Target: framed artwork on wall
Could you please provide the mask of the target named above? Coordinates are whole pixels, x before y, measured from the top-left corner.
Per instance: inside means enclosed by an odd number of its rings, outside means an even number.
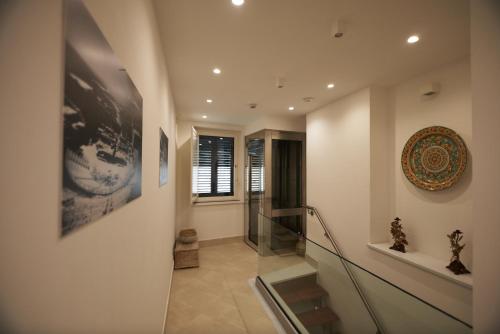
[[[159,183],[160,187],[166,184],[168,180],[168,138],[164,132],[162,128],[160,128],[160,146],[159,169]]]
[[[89,12],[81,0],[65,0],[64,5],[65,64],[64,68],[63,141],[62,223],[62,236],[83,225],[95,221],[141,196],[142,144],[142,97]]]
[[[441,126],[432,126],[421,130],[415,133],[407,142],[403,150],[401,160],[402,170],[409,181],[419,188],[431,191],[443,190],[451,187],[458,181],[465,171],[467,164],[467,148],[462,138],[454,130]]]

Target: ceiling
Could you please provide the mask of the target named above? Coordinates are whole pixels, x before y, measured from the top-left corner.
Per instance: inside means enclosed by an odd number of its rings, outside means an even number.
[[[340,97],[372,84],[391,85],[439,66],[469,56],[469,0],[249,0],[241,7],[233,6],[230,0],[157,0],[155,4],[177,113],[180,119],[202,120],[202,115],[208,115],[206,121],[234,124],[246,124],[263,115],[301,115],[316,109]],[[332,25],[338,18],[345,22],[345,32],[342,38],[331,38]],[[421,40],[412,46],[406,42],[407,36],[418,34]],[[276,76],[285,78],[285,88],[276,88]],[[222,73],[217,77],[211,72],[214,67],[221,67]],[[248,103],[258,103],[257,109],[249,109]],[[303,97],[315,97],[312,102],[304,102]],[[336,87],[328,90],[326,85],[332,81]],[[289,106],[295,106],[294,112],[287,111]],[[207,104],[206,99],[213,99],[213,104]]]

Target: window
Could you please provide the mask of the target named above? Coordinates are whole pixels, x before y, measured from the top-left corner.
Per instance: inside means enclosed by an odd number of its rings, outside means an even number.
[[[228,137],[203,135],[199,135],[198,142],[198,156],[196,160],[196,172],[192,177],[197,179],[192,183],[196,185],[196,192],[199,197],[234,196],[234,137]]]

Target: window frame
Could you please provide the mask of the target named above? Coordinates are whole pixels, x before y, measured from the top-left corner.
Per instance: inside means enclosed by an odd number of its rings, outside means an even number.
[[[202,137],[207,138],[210,149],[210,164],[211,162],[210,171],[210,193],[204,193],[198,192],[199,198],[214,197],[234,197],[235,189],[234,179],[235,152],[235,144],[234,137],[228,136],[214,136],[201,134],[199,135],[200,145],[200,151],[202,151],[204,147],[201,147]],[[219,142],[219,138],[223,138],[232,141],[231,159],[230,180],[230,192],[223,192],[219,193],[218,190],[219,185],[218,182],[219,181],[218,168],[221,165],[218,165],[218,158],[219,146],[216,144]],[[200,180],[198,179],[198,185]],[[200,160],[201,163],[201,157]]]
[[[213,129],[197,127],[194,127],[197,133],[198,137],[202,136],[225,137],[233,138],[233,178],[232,183],[233,195],[219,195],[209,196],[198,194],[191,203],[194,205],[213,202],[232,202],[239,201],[239,197],[240,191],[238,188],[239,180],[239,168],[238,166],[240,150],[240,133],[236,131]],[[191,183],[194,175],[191,173]],[[191,172],[193,167],[191,164]]]

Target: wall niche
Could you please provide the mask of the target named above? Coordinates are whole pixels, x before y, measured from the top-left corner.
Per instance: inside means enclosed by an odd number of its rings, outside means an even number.
[[[470,64],[468,58],[441,67],[390,87],[373,89],[370,104],[371,124],[371,197],[370,248],[391,256],[469,288],[472,287],[472,275],[463,275],[457,276],[447,269],[451,255],[449,241],[446,235],[458,229],[465,233],[462,242],[466,244],[461,254],[461,261],[473,272],[472,253],[472,182],[473,152],[471,152],[472,122],[470,79]],[[408,139],[416,132],[431,126],[443,126],[454,130],[469,148],[467,166],[459,180],[452,186],[444,190],[430,191],[418,188],[407,179],[401,167],[401,154]],[[391,245],[390,224],[395,217],[400,217],[409,244],[406,255],[389,249]],[[439,83],[439,92],[430,96],[422,95],[422,88],[430,83]]]

